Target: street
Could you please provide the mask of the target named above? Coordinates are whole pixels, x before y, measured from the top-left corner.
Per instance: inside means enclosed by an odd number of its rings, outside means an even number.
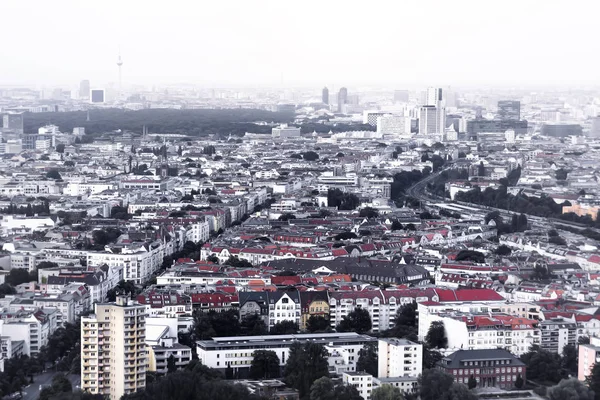
[[[34,376],[34,383],[27,386],[23,389],[23,400],[36,400],[39,398],[40,390],[40,385],[43,387],[51,385],[53,376],[58,372],[50,371]],[[73,390],[77,390],[80,385],[80,375],[68,375],[69,380],[73,386]]]

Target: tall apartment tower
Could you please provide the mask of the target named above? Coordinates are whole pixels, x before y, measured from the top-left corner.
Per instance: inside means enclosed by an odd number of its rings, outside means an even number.
[[[89,99],[90,95],[90,81],[88,80],[83,80],[80,82],[79,91],[79,99]]]
[[[327,104],[329,104],[329,91],[327,87],[324,87],[322,90],[322,103]]]
[[[435,88],[431,87],[427,89],[425,103],[424,105],[429,106],[441,106],[443,101],[443,92],[442,88]]]
[[[146,331],[145,314],[145,306],[131,303],[126,296],[117,296],[116,303],[95,304],[95,314],[81,319],[81,390],[94,394],[100,394],[106,396],[111,400],[118,400],[124,395],[145,387],[147,361],[146,357],[145,336]]]
[[[343,87],[339,90],[338,95],[338,102],[337,111],[341,113],[343,109],[343,105],[347,104],[348,100],[348,92],[347,88]]]
[[[419,110],[419,135],[436,134],[443,134],[445,131],[445,108],[428,105],[422,106]]]

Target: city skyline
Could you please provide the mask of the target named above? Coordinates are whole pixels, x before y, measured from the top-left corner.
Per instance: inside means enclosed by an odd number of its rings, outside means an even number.
[[[72,85],[83,79],[101,83],[119,81],[116,63],[119,51],[126,62],[123,66],[123,84],[166,84],[181,83],[223,85],[273,85],[277,86],[386,84],[469,85],[543,85],[547,84],[586,85],[595,83],[594,57],[583,38],[592,36],[595,3],[588,4],[590,11],[577,16],[577,23],[571,23],[574,9],[562,1],[544,2],[544,8],[532,3],[504,2],[491,19],[477,12],[477,2],[465,0],[450,3],[439,1],[429,2],[427,7],[415,2],[392,4],[381,3],[385,12],[375,12],[371,18],[365,18],[363,10],[352,3],[329,2],[325,4],[310,1],[303,7],[291,11],[284,5],[269,1],[260,2],[261,7],[240,2],[196,6],[177,1],[167,9],[135,2],[121,3],[109,1],[98,9],[86,3],[63,1],[36,4],[37,12],[30,15],[26,5],[14,2],[7,5],[7,14],[27,15],[31,20],[26,31],[19,24],[20,18],[7,19],[5,29],[20,32],[19,39],[5,44],[5,52],[10,55],[1,66],[0,84]],[[65,40],[48,47],[39,38],[47,33],[45,19],[49,16],[69,16],[69,24],[52,25],[52,35]],[[331,34],[342,31],[349,34],[331,38]],[[326,27],[318,31],[315,26]]]

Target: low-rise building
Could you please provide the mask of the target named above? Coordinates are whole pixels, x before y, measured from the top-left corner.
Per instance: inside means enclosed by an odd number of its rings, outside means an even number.
[[[498,387],[504,389],[511,389],[515,387],[515,384],[519,376],[526,382],[526,366],[522,361],[506,350],[502,349],[485,349],[481,350],[459,350],[445,357],[438,363],[438,367],[454,377],[455,381],[464,384],[468,384],[469,377],[473,377],[477,382],[477,387]]]

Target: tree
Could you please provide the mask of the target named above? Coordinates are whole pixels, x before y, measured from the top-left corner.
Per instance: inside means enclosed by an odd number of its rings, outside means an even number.
[[[329,377],[324,376],[314,381],[310,388],[310,400],[334,400],[333,393],[334,389],[334,385],[332,381]]]
[[[448,344],[448,340],[446,336],[445,327],[443,321],[433,321],[430,326],[427,334],[425,339],[429,346],[433,348],[446,348]]]
[[[65,374],[60,373],[55,375],[52,379],[52,386],[51,386],[54,393],[68,392],[72,392],[72,385]]]
[[[442,399],[445,400],[477,400],[478,396],[469,390],[469,388],[463,384],[455,382],[453,382],[449,389]]]
[[[439,351],[433,349],[425,343],[423,346],[423,368],[430,369],[435,368],[438,362],[442,360],[443,356]]]
[[[177,369],[177,367],[174,356],[172,353],[167,360],[167,373],[172,373],[176,371]]]
[[[364,207],[366,208],[362,208],[359,213],[359,216],[365,218],[376,218],[379,216],[379,212],[377,209],[370,207]]]
[[[323,316],[311,315],[308,319],[306,325],[306,330],[311,333],[320,332],[326,332],[330,330],[330,323],[329,319]]]
[[[253,358],[250,369],[250,377],[253,379],[270,379],[280,377],[280,360],[274,351],[268,350],[258,350],[253,353]]]
[[[563,347],[561,362],[561,367],[566,370],[572,373],[577,373],[578,367],[578,351],[576,346],[572,344],[568,344]]]
[[[356,388],[353,386],[340,383],[334,385],[333,381],[328,377],[322,377],[314,381],[311,386],[309,400],[363,400]]]
[[[230,256],[228,260],[225,261],[224,265],[228,265],[235,268],[252,268],[252,264],[246,260],[241,260],[236,256]]]
[[[279,221],[288,221],[292,219],[296,219],[296,217],[294,214],[288,213],[282,213],[278,218]]]
[[[594,400],[596,396],[594,391],[590,390],[584,383],[575,378],[563,379],[559,384],[549,388],[546,395],[549,400]]]
[[[267,327],[264,321],[259,314],[250,314],[243,318],[240,324],[240,329],[242,334],[253,336],[260,335],[264,335],[268,333]]]
[[[293,321],[289,320],[284,320],[275,324],[270,328],[269,333],[273,335],[277,335],[292,334],[298,333],[299,328],[297,323]]]
[[[565,246],[567,243],[565,239],[563,237],[559,236],[551,236],[553,237],[549,237],[548,242],[553,244],[558,245]]]
[[[378,360],[377,343],[369,343],[364,346],[359,352],[359,357],[357,363],[356,370],[360,372],[363,371],[368,373],[374,376],[378,376]]]
[[[566,180],[568,175],[568,171],[562,168],[555,170],[555,176],[557,180]]]
[[[600,394],[600,363],[595,363],[592,368],[590,373],[586,378],[586,384],[588,385],[589,389],[596,393]]]
[[[46,173],[46,177],[50,179],[58,180],[62,180],[62,177],[57,169],[51,169]]]
[[[357,307],[351,312],[343,318],[339,325],[335,328],[339,332],[356,332],[362,334],[370,331],[372,327],[371,319],[368,311],[364,309]]]
[[[515,386],[517,389],[521,389],[523,387],[524,383],[524,381],[520,373],[519,373],[515,382]]]
[[[64,153],[65,148],[65,144],[64,144],[61,143],[56,145],[55,150],[59,153]]]
[[[338,234],[333,238],[337,241],[342,240],[354,239],[358,237],[355,233],[349,231],[345,231],[347,232],[343,232]]]
[[[486,170],[483,161],[480,161],[479,165],[478,166],[478,176],[481,177],[485,177],[485,172]]]
[[[383,384],[377,388],[372,391],[371,396],[371,400],[404,400],[404,397],[400,389],[396,387],[389,384]]]
[[[304,160],[309,161],[315,161],[319,159],[319,155],[315,152],[313,151],[309,151],[302,154]]]
[[[527,366],[527,377],[532,380],[536,381],[545,382],[557,383],[561,380],[560,369],[561,360],[559,355],[546,350],[541,349],[538,345],[532,345],[529,351],[521,356],[520,358]]]
[[[391,225],[391,230],[394,231],[401,230],[403,229],[403,225],[397,220],[394,220]]]
[[[219,264],[219,258],[215,255],[210,255],[207,257],[207,261],[215,264]]]
[[[501,256],[510,255],[512,251],[508,246],[504,245],[501,245],[495,250],[495,254]]]
[[[450,375],[438,369],[425,369],[418,379],[419,392],[421,400],[438,400],[443,399],[446,394],[450,389],[453,383],[454,378]]]
[[[327,203],[329,207],[336,207],[340,210],[354,210],[360,204],[360,200],[355,194],[349,193],[344,192],[339,189],[335,188],[336,189],[329,189],[327,193],[327,197],[328,201]]]
[[[295,341],[290,347],[288,359],[285,366],[285,382],[292,387],[298,390],[301,398],[305,398],[310,393],[310,389],[313,382],[322,377],[328,377],[329,373],[328,371],[327,352],[323,345],[313,342],[307,342],[303,344]]]
[[[473,250],[461,250],[456,256],[455,260],[458,261],[471,261],[477,263],[485,263],[485,256],[483,253]]]
[[[468,387],[469,389],[473,389],[477,387],[477,382],[474,376],[475,375],[470,375],[468,381]]]

